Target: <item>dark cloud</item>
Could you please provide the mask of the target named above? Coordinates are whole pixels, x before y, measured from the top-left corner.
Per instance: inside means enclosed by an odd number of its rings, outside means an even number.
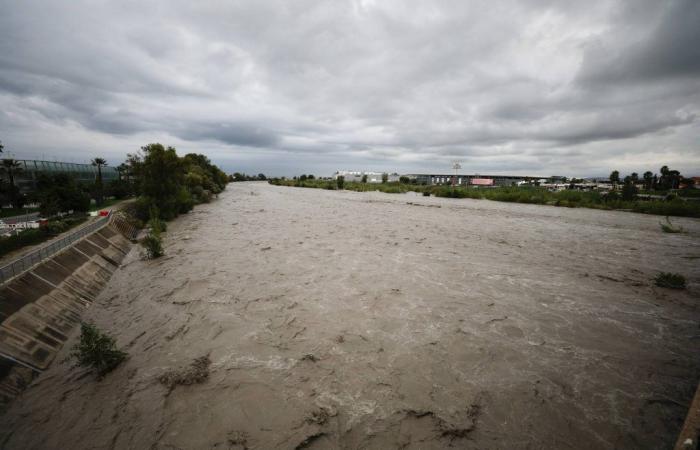
[[[275,133],[260,126],[254,124],[226,123],[219,124],[205,123],[199,125],[193,124],[189,124],[179,132],[177,130],[174,134],[184,139],[197,141],[216,140],[228,144],[250,147],[276,147],[279,143],[279,138]]]
[[[585,84],[594,84],[642,82],[697,80],[700,74],[700,4],[697,0],[674,0],[657,3],[666,6],[661,8],[650,7],[652,11],[656,10],[658,14],[647,18],[648,21],[628,30],[624,28],[618,33],[610,33],[617,39],[610,39],[593,42],[584,54],[584,59],[580,79]],[[632,8],[643,8],[648,6],[634,2],[628,5],[627,11]]]
[[[452,2],[420,0],[407,5],[399,0],[198,2],[179,0],[153,2],[0,0],[0,140],[18,155],[86,159],[97,151],[116,159],[146,143],[158,140],[186,151],[203,151],[226,167],[258,171],[334,170],[339,167],[384,170],[442,170],[457,158],[468,171],[518,171],[594,175],[613,166],[622,170],[638,170],[669,164],[700,172],[700,119],[700,4],[695,0],[604,0],[593,2],[543,0]]]

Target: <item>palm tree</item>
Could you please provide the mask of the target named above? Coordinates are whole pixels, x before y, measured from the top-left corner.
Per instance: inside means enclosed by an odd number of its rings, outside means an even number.
[[[13,159],[9,158],[7,159],[3,159],[0,168],[2,172],[7,174],[9,181],[9,194],[11,205],[12,207],[17,208],[19,207],[18,201],[19,199],[19,191],[15,185],[14,179],[17,174],[23,170],[21,163]]]
[[[101,205],[103,202],[103,187],[101,170],[102,166],[106,166],[107,164],[106,159],[98,157],[92,160],[92,165],[97,167],[97,173],[95,185],[96,191],[96,201],[97,205]]]

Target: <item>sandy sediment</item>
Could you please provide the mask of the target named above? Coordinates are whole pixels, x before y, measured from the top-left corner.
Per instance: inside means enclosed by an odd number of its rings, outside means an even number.
[[[52,366],[0,418],[0,444],[6,449],[256,449],[389,448],[560,449],[667,448],[674,442],[700,376],[698,293],[700,289],[700,220],[678,219],[687,234],[663,234],[657,217],[629,213],[373,193],[341,192],[234,183],[218,200],[170,223],[166,235],[165,258],[143,261],[135,248],[85,317],[110,333],[131,356],[102,380],[67,359],[72,338]],[[654,287],[651,279],[661,270],[682,273],[689,279],[689,290],[678,292]]]

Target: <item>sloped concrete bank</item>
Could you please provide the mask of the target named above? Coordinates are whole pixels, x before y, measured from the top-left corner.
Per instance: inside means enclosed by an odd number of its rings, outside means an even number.
[[[34,375],[48,368],[73,328],[79,324],[82,312],[88,308],[102,290],[131,248],[132,242],[123,236],[124,224],[117,220],[87,236],[68,248],[0,287],[0,403],[5,403],[15,397],[28,383]]]

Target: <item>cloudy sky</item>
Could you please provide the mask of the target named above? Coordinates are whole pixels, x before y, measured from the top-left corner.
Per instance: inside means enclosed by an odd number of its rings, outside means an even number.
[[[179,153],[203,152],[226,170],[286,175],[308,172],[327,175],[337,169],[448,172],[452,160],[460,160],[465,172],[581,175],[608,175],[611,169],[642,172],[666,164],[687,174],[700,175],[700,0],[510,1],[330,0],[230,1],[68,1],[0,0],[0,140],[14,157],[81,162],[100,155],[115,165],[146,143],[159,142],[177,147]]]

